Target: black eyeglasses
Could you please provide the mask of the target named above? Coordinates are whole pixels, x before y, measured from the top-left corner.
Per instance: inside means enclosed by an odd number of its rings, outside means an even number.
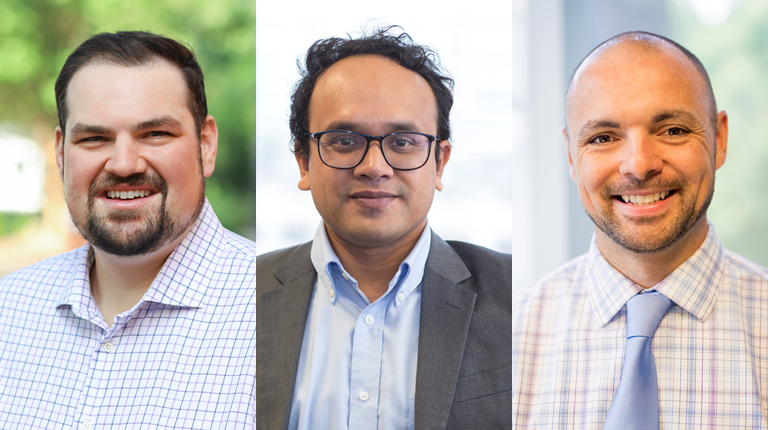
[[[397,170],[414,170],[423,167],[428,161],[431,150],[431,143],[438,140],[437,136],[414,132],[396,132],[378,136],[371,136],[356,132],[343,130],[332,130],[315,133],[306,133],[305,135],[316,139],[318,146],[318,153],[322,162],[330,167],[340,169],[349,169],[358,166],[365,157],[372,141],[379,141],[382,154],[388,165]]]

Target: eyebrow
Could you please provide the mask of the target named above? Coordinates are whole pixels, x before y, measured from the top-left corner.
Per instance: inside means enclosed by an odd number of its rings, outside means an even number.
[[[416,128],[415,124],[411,122],[395,122],[391,123],[386,124],[387,133],[396,132],[411,131],[415,132]],[[330,123],[327,130],[341,130],[358,131],[363,127],[358,123],[342,121]]]
[[[700,121],[692,114],[683,110],[673,110],[661,112],[652,118],[652,123],[654,124],[673,119],[678,119],[692,124],[701,125]],[[579,130],[578,139],[582,140],[595,129],[604,128],[612,128],[616,129],[621,128],[620,123],[608,120],[594,120],[588,122]]]
[[[135,125],[134,130],[139,132],[158,127],[168,126],[171,127],[179,127],[183,125],[180,120],[170,116],[161,116],[163,117],[153,118],[149,120],[143,121]],[[83,134],[99,134],[106,135],[113,134],[115,130],[103,126],[80,123],[76,123],[72,128],[70,132],[72,135]]]
[[[620,124],[617,122],[606,120],[593,120],[588,122],[583,126],[579,129],[578,136],[578,140],[583,140],[589,134],[594,130],[600,128],[612,128],[616,129],[620,128]]]
[[[178,127],[182,126],[182,122],[173,117],[169,116],[163,116],[161,117],[152,119],[138,123],[135,128],[135,131],[142,131],[153,128],[160,127],[170,126],[171,127]]]
[[[679,119],[694,124],[701,125],[699,120],[692,114],[686,111],[682,110],[674,110],[672,111],[666,111],[659,114],[653,117],[652,122],[657,123],[665,121],[671,119]]]
[[[72,128],[70,132],[71,135],[80,134],[110,134],[112,131],[112,129],[105,127],[95,125],[91,125],[80,123],[76,123]]]

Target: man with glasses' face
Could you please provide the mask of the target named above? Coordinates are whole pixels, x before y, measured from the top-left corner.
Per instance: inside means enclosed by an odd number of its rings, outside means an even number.
[[[396,36],[384,30],[360,39],[328,39],[315,42],[307,56],[307,66],[293,96],[291,123],[300,175],[299,189],[309,191],[323,220],[313,242],[260,257],[257,261],[258,326],[257,397],[259,422],[267,429],[288,423],[290,428],[383,428],[511,426],[509,410],[511,382],[510,355],[511,257],[468,244],[444,242],[428,228],[427,214],[451,153],[448,113],[452,104],[452,80],[443,74],[432,51],[414,44],[406,33]]]

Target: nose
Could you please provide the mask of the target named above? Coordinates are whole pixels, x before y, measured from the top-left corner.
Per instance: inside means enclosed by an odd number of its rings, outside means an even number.
[[[358,177],[367,177],[371,179],[377,179],[381,177],[391,177],[393,174],[393,170],[384,157],[381,147],[381,143],[377,141],[372,141],[369,146],[368,150],[363,160],[354,170],[355,176]],[[374,142],[378,142],[375,146]]]
[[[118,176],[125,177],[137,173],[144,173],[147,169],[147,164],[141,153],[142,149],[140,144],[133,139],[129,137],[118,136],[112,146],[112,152],[105,166],[105,170]]]
[[[663,166],[663,161],[659,154],[659,149],[651,137],[647,132],[637,131],[628,133],[626,144],[623,149],[620,171],[622,175],[634,177],[641,180],[651,177],[660,172]]]

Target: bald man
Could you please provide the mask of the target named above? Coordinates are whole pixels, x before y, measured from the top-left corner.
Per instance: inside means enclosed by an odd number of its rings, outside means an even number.
[[[589,251],[513,297],[513,423],[516,428],[577,428],[584,429],[644,428],[766,428],[768,415],[768,270],[724,249],[706,215],[714,191],[715,171],[725,163],[729,120],[725,111],[718,112],[707,71],[692,53],[671,40],[650,33],[634,32],[617,35],[595,48],[575,70],[566,95],[566,124],[563,131],[571,177],[576,183],[582,205],[596,228]]]

